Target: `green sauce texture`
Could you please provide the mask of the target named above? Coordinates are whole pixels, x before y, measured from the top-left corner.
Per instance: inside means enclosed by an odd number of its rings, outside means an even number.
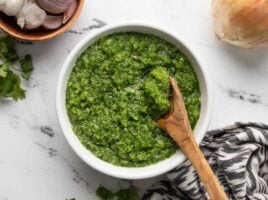
[[[200,91],[198,81],[195,73],[189,60],[182,54],[178,48],[159,38],[151,35],[131,32],[126,33],[117,33],[102,38],[86,49],[78,59],[71,74],[67,85],[66,100],[66,105],[69,117],[73,130],[83,145],[101,159],[115,165],[130,167],[139,167],[149,165],[165,159],[172,155],[178,150],[177,146],[168,135],[157,127],[155,120],[166,114],[170,108],[170,103],[169,99],[171,90],[168,80],[169,76],[173,76],[177,81],[182,93],[188,114],[193,129],[199,117],[201,104],[200,101]]]

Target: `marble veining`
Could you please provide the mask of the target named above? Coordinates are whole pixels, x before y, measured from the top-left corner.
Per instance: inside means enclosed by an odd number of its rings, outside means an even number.
[[[261,103],[260,98],[262,98],[258,95],[251,94],[243,91],[236,91],[232,89],[230,89],[227,91],[230,97],[235,98],[242,100],[247,101],[251,103]]]
[[[259,95],[254,94],[246,92],[246,91],[231,89],[233,88],[228,88],[230,89],[224,89],[224,90],[228,95],[230,97],[236,99],[240,99],[238,100],[244,101],[255,104],[261,104],[263,103],[261,99],[261,96]]]
[[[20,122],[20,118],[16,115],[13,115],[11,118],[10,122],[9,120],[9,125],[15,129],[17,129]]]
[[[94,18],[93,21],[97,23],[95,24],[87,26],[89,27],[83,28],[81,29],[85,31],[90,31],[90,30],[102,28],[103,26],[107,25],[107,23],[99,19]]]
[[[34,143],[42,149],[45,150],[47,154],[50,158],[54,158],[57,157],[64,162],[66,166],[70,169],[73,174],[73,176],[72,180],[77,184],[83,183],[86,187],[86,188],[90,188],[90,184],[89,181],[85,180],[79,172],[69,161],[54,148],[53,147],[49,147],[43,144],[36,142]],[[42,126],[40,129],[46,130],[42,132],[47,135],[47,132],[51,133],[51,131],[53,131],[50,127],[46,126]],[[52,138],[49,134],[48,136]],[[53,135],[54,137],[54,134]]]
[[[55,134],[52,128],[48,126],[41,126],[40,129],[41,132],[46,135],[52,138],[53,138]]]
[[[82,35],[83,34],[86,32],[90,31],[94,29],[98,29],[103,27],[103,26],[107,25],[107,23],[99,19],[98,19],[95,18],[91,20],[95,23],[94,24],[90,24],[90,25],[84,28],[77,30],[72,30],[72,29],[68,31],[67,32],[67,33],[76,34]]]
[[[263,96],[256,94],[251,93],[246,91],[234,89],[235,88],[224,88],[223,86],[219,86],[230,98],[253,104],[258,104],[266,107],[268,106],[268,102],[265,101],[263,97]]]
[[[46,150],[48,155],[50,156],[48,157],[56,157],[58,155],[58,151],[55,149],[51,147],[48,147],[44,145],[37,142],[36,141],[36,145],[37,145],[43,149]]]
[[[119,0],[91,0],[86,2],[82,13],[79,19],[69,31],[57,38],[42,42],[29,42],[17,41],[18,54],[22,56],[28,54],[32,55],[35,69],[29,81],[22,81],[23,88],[27,91],[27,98],[22,101],[14,102],[7,99],[0,99],[0,200],[16,200],[20,199],[35,200],[97,200],[95,193],[97,187],[101,184],[115,191],[121,188],[126,188],[132,185],[136,187],[140,194],[156,181],[164,177],[161,176],[151,179],[131,181],[117,179],[100,173],[88,166],[76,155],[67,142],[60,128],[57,118],[55,106],[55,95],[58,76],[62,65],[71,51],[85,36],[106,25],[118,22],[136,21],[154,24],[170,29],[182,37],[199,57],[203,64],[205,70],[210,78],[213,91],[213,106],[211,122],[208,129],[220,128],[238,121],[250,121],[268,123],[267,113],[268,109],[268,63],[267,50],[263,49],[257,50],[244,50],[227,45],[217,40],[212,30],[210,14],[210,0],[199,1],[193,0],[170,0],[166,1],[160,0],[131,0],[127,1]]]
[[[82,177],[81,176],[77,170],[73,169],[72,168],[73,175],[74,173],[73,181],[77,183],[78,185],[80,182],[84,182],[82,183],[86,184],[87,187],[90,187],[90,185],[88,181],[87,181]]]
[[[33,45],[34,43],[35,42],[25,41],[20,40],[16,42],[23,45]]]

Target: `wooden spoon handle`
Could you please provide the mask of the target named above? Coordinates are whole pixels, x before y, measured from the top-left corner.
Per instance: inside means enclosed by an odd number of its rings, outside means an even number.
[[[158,125],[168,133],[180,147],[183,152],[184,152],[186,156],[191,162],[210,197],[213,200],[228,200],[228,198],[214,173],[211,168],[200,149],[194,138],[190,124],[188,118],[187,113],[182,96],[179,88],[174,78],[170,78],[170,82],[173,89],[173,99],[172,112],[165,118],[158,120]]]
[[[225,193],[217,178],[211,168],[200,149],[192,135],[192,137],[185,138],[185,140],[179,142],[178,144],[191,162],[203,184],[211,199],[214,200],[228,200],[228,198]]]
[[[159,123],[165,123],[167,132],[179,146],[186,156],[191,162],[199,177],[209,195],[212,200],[228,200],[228,198],[214,173],[211,168],[200,149],[194,138],[191,128],[188,123],[188,121],[183,118],[179,119],[178,116],[170,116],[167,120],[163,120],[163,121]]]

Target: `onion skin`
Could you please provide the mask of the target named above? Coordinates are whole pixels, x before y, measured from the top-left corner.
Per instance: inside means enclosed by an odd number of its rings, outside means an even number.
[[[214,30],[218,38],[223,41],[243,48],[261,48],[268,47],[268,0],[212,0],[212,14],[213,18]]]

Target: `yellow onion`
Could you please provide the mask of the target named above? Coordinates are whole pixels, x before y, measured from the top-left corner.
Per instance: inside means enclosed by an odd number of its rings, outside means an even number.
[[[221,40],[243,48],[255,48],[268,47],[268,0],[212,0],[212,11],[214,27],[215,32],[218,38]]]

